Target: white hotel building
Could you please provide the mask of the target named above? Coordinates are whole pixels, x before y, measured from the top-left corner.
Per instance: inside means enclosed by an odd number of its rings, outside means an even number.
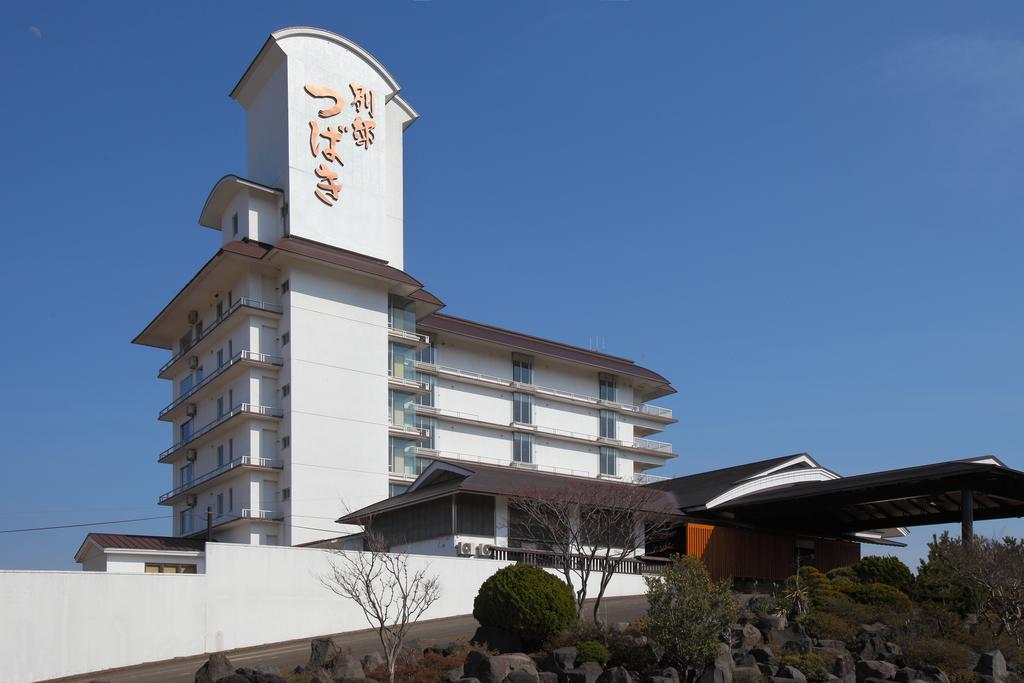
[[[230,95],[247,111],[249,165],[244,177],[227,175],[214,186],[200,215],[199,224],[220,232],[221,247],[133,341],[171,352],[157,376],[170,384],[169,402],[158,413],[171,429],[170,444],[156,456],[170,471],[170,485],[159,501],[174,511],[173,535],[212,538],[217,541],[279,545],[305,544],[356,530],[334,522],[343,514],[402,492],[434,457],[633,482],[650,481],[648,471],[675,457],[670,444],[650,438],[675,421],[670,410],[646,403],[675,392],[665,378],[628,360],[439,313],[444,304],[403,269],[403,134],[418,114],[403,98],[395,80],[370,54],[346,39],[319,29],[294,28],[277,31],[270,37]]]

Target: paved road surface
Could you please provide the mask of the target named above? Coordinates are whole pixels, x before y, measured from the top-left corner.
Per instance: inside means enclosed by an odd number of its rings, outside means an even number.
[[[108,681],[112,683],[192,683],[195,671],[206,661],[206,655],[199,655],[58,679],[62,683],[86,683],[90,681]],[[310,637],[300,640],[290,641],[228,651],[228,655],[235,666],[269,665],[278,667],[283,673],[308,661]],[[454,640],[471,637],[478,624],[471,614],[421,622],[412,628],[411,637],[420,640],[424,645],[446,644]],[[602,620],[606,623],[628,622],[643,616],[647,608],[645,596],[606,598],[602,603]],[[331,636],[340,646],[359,656],[380,649],[375,631],[366,630]]]

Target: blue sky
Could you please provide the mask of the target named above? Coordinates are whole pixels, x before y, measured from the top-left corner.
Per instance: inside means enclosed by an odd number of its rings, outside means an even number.
[[[668,473],[687,473],[805,450],[844,475],[989,453],[1024,469],[1021,317],[1024,173],[1024,7],[1017,3],[922,3],[446,2],[379,3],[34,3],[4,8],[0,127],[5,132],[0,182],[4,211],[7,333],[0,337],[8,385],[0,400],[8,426],[1,450],[0,530],[165,515],[163,519],[96,528],[133,533],[168,533],[170,515],[154,501],[169,485],[168,469],[154,461],[171,436],[156,416],[169,391],[154,375],[167,354],[128,342],[216,249],[217,234],[196,226],[200,207],[216,178],[245,169],[244,112],[226,95],[272,29],[314,24],[350,36],[386,64],[422,117],[406,134],[406,267],[446,302],[450,313],[584,346],[599,336],[605,351],[630,357],[671,377],[680,393],[663,401],[681,421],[666,433],[680,455]],[[85,529],[0,535],[0,568],[70,568]],[[915,565],[931,529],[919,529],[902,557]],[[982,532],[1022,534],[1024,523],[981,523]]]

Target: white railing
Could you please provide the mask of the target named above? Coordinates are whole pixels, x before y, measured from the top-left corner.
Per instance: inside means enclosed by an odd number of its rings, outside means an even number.
[[[244,360],[274,365],[283,365],[283,357],[275,355],[265,354],[246,350],[242,350],[211,373],[185,393],[180,396],[159,412],[160,418],[184,402],[225,372],[231,367]]]
[[[258,458],[251,456],[242,456],[231,461],[185,483],[159,497],[159,504],[166,500],[211,480],[237,467],[244,465],[280,469],[282,465],[270,459]]]
[[[533,470],[584,478],[593,478],[597,475],[584,471],[548,465],[533,463],[523,463],[508,459],[491,458],[484,456],[424,448],[416,448],[417,455],[426,458],[439,458],[449,460],[457,460],[504,466],[524,467]]]
[[[523,391],[596,406],[606,406],[615,410],[665,419],[672,419],[672,409],[646,404],[631,404],[601,399],[595,396],[582,394],[530,383],[515,382],[510,379],[457,368],[418,361],[416,365],[417,369],[427,373],[434,373],[463,379],[488,383]]]
[[[239,308],[246,307],[273,313],[282,313],[283,309],[280,305],[252,298],[242,297],[231,304],[228,309],[219,316],[215,320],[209,327],[204,328],[201,334],[193,339],[188,346],[182,349],[160,368],[158,375],[162,374],[175,363],[186,355],[200,342],[207,337],[224,321]]]
[[[477,422],[485,422],[478,415],[470,413],[439,408],[435,406],[416,404],[415,407],[416,412],[430,415]],[[497,423],[492,423],[496,426],[502,426]]]
[[[430,429],[426,427],[396,423],[390,420],[389,419],[388,425],[390,430],[398,431],[409,435],[424,438],[430,438]]]
[[[633,474],[632,481],[637,484],[643,485],[668,480],[671,478],[665,476],[648,474],[644,472],[634,472]]]
[[[389,325],[388,329],[389,335],[408,340],[417,344],[425,345],[429,345],[430,341],[429,336],[411,331],[400,329]]]
[[[391,374],[388,375],[389,382],[418,391],[429,391],[430,387],[428,383],[419,380],[400,377]]]
[[[632,445],[635,448],[653,451],[661,453],[663,452],[668,453],[672,453],[672,446],[670,443],[640,438],[635,438]]]
[[[158,456],[158,462],[187,445],[196,441],[230,419],[240,414],[249,414],[272,417],[283,417],[283,411],[279,408],[248,403],[241,403],[230,411],[212,421],[193,433],[188,437],[174,444]]]
[[[281,518],[282,516],[278,511],[258,509],[254,508],[243,508],[239,517],[244,518],[266,520],[273,520]]]

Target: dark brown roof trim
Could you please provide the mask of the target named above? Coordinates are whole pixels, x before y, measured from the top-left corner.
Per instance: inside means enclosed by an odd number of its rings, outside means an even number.
[[[299,237],[285,237],[274,244],[274,249],[299,255],[391,280],[420,289],[423,285],[417,280],[403,271],[388,265],[387,261]]]
[[[533,336],[440,313],[435,313],[418,322],[419,326],[429,329],[477,339],[535,353],[564,359],[576,363],[587,364],[616,373],[631,375],[665,386],[666,390],[662,395],[676,392],[668,380],[656,372],[635,364],[632,360],[592,351],[578,347]]]
[[[419,289],[408,295],[408,298],[414,300],[437,306],[445,306],[444,302],[431,293],[424,289]]]
[[[91,542],[103,549],[149,550],[156,551],[205,551],[205,540],[165,536],[119,534],[95,533],[88,533],[75,555],[76,561],[87,543]]]

